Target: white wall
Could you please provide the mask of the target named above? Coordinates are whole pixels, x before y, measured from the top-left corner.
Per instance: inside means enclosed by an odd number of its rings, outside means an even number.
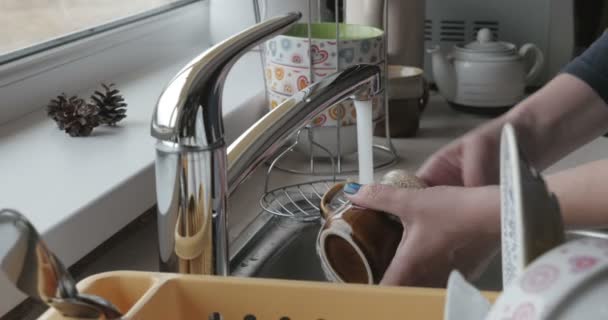
[[[218,42],[254,24],[255,20],[253,6],[253,0],[210,0],[210,39],[213,44]]]
[[[253,0],[210,0],[210,24],[211,40],[216,43],[254,24],[255,23],[254,6]],[[308,0],[259,0],[261,7],[261,11],[262,19],[297,11],[302,13],[302,17],[301,21],[308,21],[308,16],[309,4]],[[326,0],[313,0],[310,2],[312,15],[312,19],[316,21],[319,11],[317,7],[319,3],[324,3]],[[321,13],[325,22],[332,18],[331,13],[324,9]]]

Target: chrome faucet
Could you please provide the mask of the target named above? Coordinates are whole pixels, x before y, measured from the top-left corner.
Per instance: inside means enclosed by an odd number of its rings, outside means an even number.
[[[302,128],[313,118],[332,105],[350,97],[359,100],[369,100],[381,90],[380,67],[368,65],[355,66],[330,76],[302,90],[267,114],[246,131],[227,149],[225,145],[221,102],[224,81],[229,70],[236,60],[249,48],[276,34],[283,32],[300,18],[300,13],[291,13],[284,16],[269,19],[250,28],[209,49],[191,62],[176,75],[160,96],[153,118],[151,128],[152,137],[157,138],[156,179],[158,210],[158,229],[161,271],[186,273],[227,275],[229,271],[227,230],[226,225],[226,199],[257,167],[271,156],[288,138],[291,134]]]

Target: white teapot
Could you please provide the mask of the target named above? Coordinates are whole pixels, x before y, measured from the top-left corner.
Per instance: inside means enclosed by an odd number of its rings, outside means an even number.
[[[435,82],[441,94],[450,102],[460,106],[488,108],[511,107],[523,98],[525,86],[537,77],[543,67],[544,59],[542,51],[535,44],[525,44],[517,51],[515,44],[493,40],[492,32],[485,27],[477,33],[477,40],[465,45],[455,45],[451,54],[445,54],[438,46],[428,51],[432,56],[433,74]],[[534,62],[530,68],[526,68],[526,58],[529,53],[533,54]]]

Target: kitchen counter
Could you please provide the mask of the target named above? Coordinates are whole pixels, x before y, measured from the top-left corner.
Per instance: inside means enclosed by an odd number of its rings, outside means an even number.
[[[74,266],[78,279],[94,273],[118,269],[144,270],[157,271],[156,242],[156,222],[154,209],[152,209]],[[433,92],[429,104],[422,118],[420,130],[416,138],[402,139],[392,139],[399,155],[399,160],[394,166],[377,172],[378,176],[388,169],[401,168],[413,171],[431,154],[439,148],[474,127],[489,119],[452,110],[439,95]],[[263,192],[264,176],[267,166],[259,169],[231,196],[228,219],[231,241],[244,229],[255,215],[261,211],[258,206],[252,210],[252,203],[257,204]],[[608,138],[598,138],[567,157],[548,170],[553,171],[566,168],[597,159],[608,157]],[[34,319],[44,308],[32,308],[31,302],[27,302],[1,319]],[[278,171],[274,171],[270,187],[296,183],[304,179],[314,178],[298,176]],[[260,98],[256,103],[248,102],[237,108],[256,108],[259,112],[266,109]],[[249,109],[248,115],[257,113]]]

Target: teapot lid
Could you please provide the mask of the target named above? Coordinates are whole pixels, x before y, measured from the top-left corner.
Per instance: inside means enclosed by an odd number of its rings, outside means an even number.
[[[467,44],[463,46],[459,45],[455,47],[460,51],[468,53],[498,56],[514,55],[516,49],[515,45],[511,43],[493,40],[493,35],[490,29],[485,28],[478,30],[477,36],[477,40]]]

